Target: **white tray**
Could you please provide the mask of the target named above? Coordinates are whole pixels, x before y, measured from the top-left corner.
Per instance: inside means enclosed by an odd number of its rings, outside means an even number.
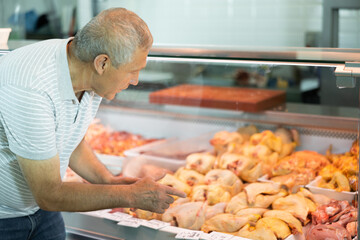
[[[140,155],[145,153],[145,152],[150,150],[153,149],[161,148],[165,142],[166,143],[171,142],[176,140],[176,138],[171,138],[167,139],[163,139],[152,142],[141,146],[129,149],[123,152],[126,157],[136,157]]]
[[[101,162],[105,165],[112,174],[117,175],[121,173],[122,171],[122,169],[124,157],[119,156],[102,154],[96,153],[96,155]]]
[[[136,148],[131,149],[124,152],[125,156],[133,157],[135,156],[144,155],[148,157],[153,158],[166,162],[167,160],[172,161],[172,160],[181,161],[185,161],[188,154],[201,152],[212,151],[213,147],[209,142],[217,131],[213,131],[202,135],[187,139],[178,139],[172,138],[155,145],[149,144]]]
[[[158,167],[167,169],[173,172],[174,172],[179,168],[185,166],[186,161],[164,158],[157,157],[145,155],[138,155],[140,156],[132,157],[125,157],[123,163],[123,175],[126,176],[133,177],[137,177],[142,166],[146,164],[152,165]]]
[[[358,192],[349,192],[345,191],[339,192],[335,190],[331,189],[322,188],[317,186],[320,180],[321,180],[321,176],[318,176],[311,182],[307,185],[306,186],[311,192],[317,194],[321,194],[325,195],[330,198],[341,201],[344,200],[351,202],[354,200],[357,193]]]

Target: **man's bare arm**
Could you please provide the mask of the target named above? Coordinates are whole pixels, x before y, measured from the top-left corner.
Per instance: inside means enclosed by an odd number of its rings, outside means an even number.
[[[144,178],[131,185],[124,185],[94,184],[62,182],[59,169],[59,158],[58,155],[54,157],[46,160],[32,160],[23,158],[18,155],[18,160],[24,176],[40,208],[50,211],[88,211],[119,207],[133,207],[160,213],[164,212],[174,200],[170,195],[176,195],[181,197],[185,197],[184,193],[173,188],[156,183],[149,177]]]
[[[97,158],[95,154],[87,142],[83,139],[74,151],[71,156],[69,162],[69,167],[73,170],[79,175],[91,183],[97,183],[101,184],[106,183],[111,183],[112,174],[108,170]]]
[[[113,176],[111,172],[100,162],[90,146],[87,142],[83,139],[71,155],[69,164],[70,168],[76,172],[79,175],[86,180],[91,183],[104,184],[129,184],[133,183],[139,179],[135,179],[137,178],[123,177]]]

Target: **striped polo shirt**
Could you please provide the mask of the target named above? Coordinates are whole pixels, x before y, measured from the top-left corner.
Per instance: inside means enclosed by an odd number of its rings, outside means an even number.
[[[55,39],[43,41],[20,48],[0,57],[0,218],[8,218],[28,215],[36,212],[39,208],[23,176],[17,160],[16,155],[26,158],[36,160],[48,159],[58,154],[60,158],[60,174],[63,179],[68,165],[70,156],[74,150],[83,138],[89,125],[95,116],[102,98],[92,91],[85,92],[80,102],[76,97],[73,89],[68,66],[66,47],[70,39]]]

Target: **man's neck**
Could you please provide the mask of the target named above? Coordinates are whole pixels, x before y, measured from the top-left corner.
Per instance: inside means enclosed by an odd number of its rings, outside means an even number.
[[[81,99],[82,93],[87,90],[91,90],[90,86],[88,86],[88,84],[87,80],[90,79],[91,71],[88,64],[81,61],[74,55],[72,49],[73,45],[73,41],[71,39],[67,45],[67,57],[69,70],[72,83],[75,95],[79,98]]]

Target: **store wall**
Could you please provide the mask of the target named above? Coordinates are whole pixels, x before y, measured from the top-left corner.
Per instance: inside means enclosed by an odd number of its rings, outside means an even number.
[[[345,10],[340,10],[339,13],[339,47],[348,48],[360,48],[360,9],[347,9]]]
[[[125,7],[139,14],[149,25],[155,38],[155,43],[161,44],[222,45],[263,46],[285,46],[298,47],[319,45],[322,28],[322,0],[205,0],[150,0],[76,0],[10,0],[0,0],[0,27],[5,27],[4,21],[15,12],[16,6],[20,6],[20,12],[34,10],[40,15],[55,9],[55,14],[51,15],[53,21],[59,21],[60,28],[56,29],[65,37],[71,20],[71,9],[77,5],[77,20],[79,28],[91,19],[93,3],[96,2],[99,10],[117,6]],[[339,47],[354,48],[360,48],[360,10],[340,10],[340,26]]]
[[[117,6],[125,7],[134,11],[147,21],[155,37],[155,43],[163,44],[220,45],[265,46],[280,46],[299,47],[308,46],[315,47],[319,46],[322,28],[322,0],[239,0],[185,0],[181,1],[173,0],[139,0],[135,1],[131,0],[99,0],[100,9]],[[354,48],[360,48],[360,10],[340,10],[340,19],[339,47]]]
[[[147,22],[155,37],[155,43],[164,44],[219,45],[284,46],[305,46],[305,42],[307,34],[321,31],[322,23],[322,0],[271,0],[199,0],[195,1],[187,0],[182,1],[172,0],[137,0],[139,1],[125,0],[120,1],[114,0],[102,1],[101,7],[102,9],[114,6],[120,6],[128,8],[140,15]]]
[[[48,21],[51,26],[40,33],[51,38],[52,36],[57,37],[65,37],[69,29],[73,9],[76,7],[76,1],[72,0],[0,0],[0,27],[9,27],[13,29],[10,35],[10,39],[22,39],[26,37],[25,29],[28,28],[36,24],[36,20],[40,18],[42,15],[46,15]],[[25,22],[25,14],[29,15]],[[32,15],[29,17],[30,11]],[[9,19],[13,18],[13,20]]]

